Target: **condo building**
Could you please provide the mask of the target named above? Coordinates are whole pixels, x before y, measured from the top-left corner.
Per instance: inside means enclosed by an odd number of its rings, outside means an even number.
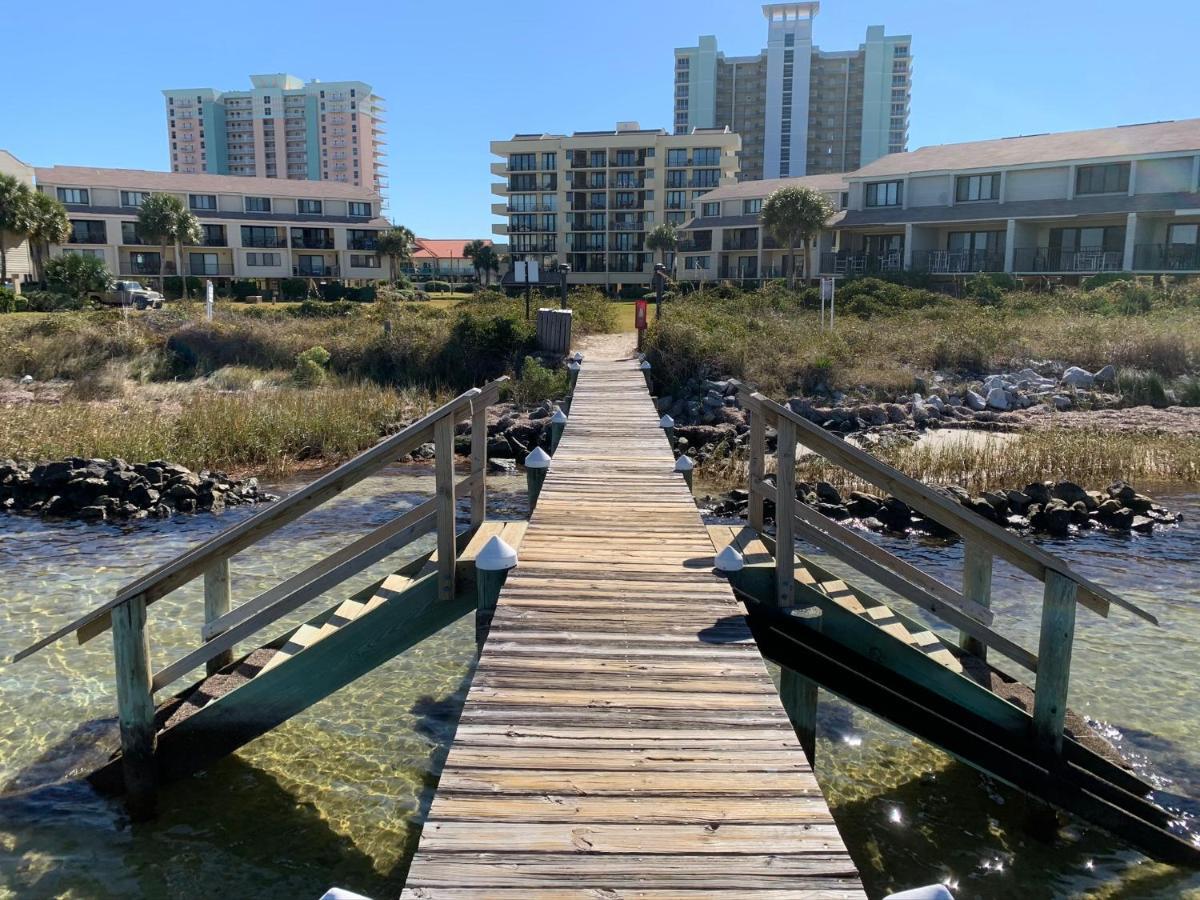
[[[381,196],[385,189],[383,103],[368,84],[356,81],[336,82],[308,81],[287,74],[251,75],[252,90],[219,92],[211,87],[163,90],[172,172],[187,174],[212,174],[336,182],[369,188]]]
[[[30,281],[34,278],[33,261],[28,239],[24,236],[8,234],[4,236],[5,263],[8,285],[20,289],[21,284]],[[0,149],[0,174],[12,176],[29,187],[34,186],[34,168],[6,150]],[[0,287],[7,286],[0,283]]]
[[[907,150],[912,70],[911,35],[886,35],[883,26],[871,26],[858,50],[827,52],[813,44],[813,21],[819,9],[819,2],[770,3],[761,8],[768,23],[767,48],[755,56],[727,57],[718,50],[715,36],[700,36],[697,46],[675,49],[674,126],[678,134],[694,129],[727,126],[743,137],[739,178],[748,180],[852,171],[887,154]]]
[[[571,135],[521,134],[491,144],[491,152],[502,160],[491,165],[493,174],[504,179],[491,187],[501,199],[491,209],[506,222],[492,226],[494,233],[508,236],[513,258],[537,261],[541,274],[553,271],[561,262],[571,266],[570,283],[614,286],[650,283],[655,255],[645,247],[646,234],[659,224],[683,225],[692,203],[710,191],[736,181],[740,137],[727,127],[695,129],[685,134],[671,134],[662,129],[643,129],[635,122],[623,122],[615,130],[577,132]]]
[[[328,181],[308,181],[65,166],[35,169],[37,189],[56,197],[67,207],[72,233],[65,245],[52,247],[51,254],[76,253],[101,257],[115,276],[141,278],[177,274],[173,246],[163,259],[161,247],[138,230],[138,208],[151,193],[176,194],[198,218],[203,234],[200,244],[182,247],[182,274],[215,280],[252,279],[272,288],[279,279],[293,277],[366,281],[389,278],[389,261],[376,252],[376,234],[390,226],[380,215],[380,200],[370,188]]]

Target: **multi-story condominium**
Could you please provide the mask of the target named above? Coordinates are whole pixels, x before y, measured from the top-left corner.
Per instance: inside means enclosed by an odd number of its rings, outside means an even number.
[[[853,51],[825,52],[813,44],[812,22],[820,7],[817,2],[767,4],[761,8],[768,21],[768,47],[756,56],[725,58],[713,36],[700,36],[697,46],[675,49],[674,123],[677,134],[696,128],[727,126],[743,136],[739,177],[746,180],[851,171],[890,153],[903,152],[907,147],[912,71],[911,35],[885,35],[883,26],[868,27],[865,42]]]
[[[17,238],[9,234],[0,236],[4,239],[5,266],[9,284],[19,289],[21,284],[33,278],[32,260],[28,240],[24,237]],[[0,149],[0,174],[12,176],[31,187],[34,183],[34,169],[6,150]]]
[[[881,159],[847,176],[848,209],[839,223],[838,252],[827,254],[822,267],[837,274],[903,269],[923,270],[938,275],[991,271],[1072,279],[1099,271],[1200,272],[1200,118],[927,147]]]
[[[66,245],[51,248],[52,254],[79,253],[101,257],[117,277],[150,277],[159,275],[161,262],[166,275],[177,275],[173,247],[162,259],[160,247],[138,231],[138,208],[151,192],[177,195],[197,217],[204,233],[199,245],[182,247],[182,274],[213,279],[253,279],[271,288],[279,279],[293,277],[365,281],[389,278],[389,262],[376,252],[376,235],[389,225],[380,215],[380,201],[371,188],[325,181],[305,181],[134,170],[57,166],[36,169],[37,189],[57,197],[68,209],[72,232]]]
[[[332,181],[371,188],[380,195],[385,187],[383,103],[368,84],[359,81],[335,82],[305,81],[287,74],[251,75],[252,90],[222,92],[209,88],[163,90],[172,172],[191,174],[205,173],[287,179]]]
[[[789,249],[781,246],[760,223],[763,201],[776,189],[786,186],[801,186],[823,193],[837,213],[830,227],[835,225],[847,200],[846,182],[841,174],[822,175],[740,182],[718,188],[693,203],[692,218],[683,225],[675,267],[674,278],[687,281],[733,280],[744,281],[788,277],[790,269]],[[833,249],[833,231],[825,231],[811,248],[796,248],[797,272],[805,272],[805,253],[815,263],[821,253]]]
[[[614,130],[578,132],[571,135],[519,134],[508,140],[491,142],[491,152],[504,160],[492,164],[492,173],[506,180],[493,184],[493,193],[503,198],[491,210],[507,222],[493,226],[494,233],[508,235],[513,258],[537,261],[543,274],[563,262],[571,267],[570,282],[611,286],[650,283],[655,255],[645,248],[646,233],[662,222],[682,226],[694,201],[713,189],[735,182],[740,138],[726,127],[695,130],[675,136],[661,129],[641,129],[636,122],[624,122]]]

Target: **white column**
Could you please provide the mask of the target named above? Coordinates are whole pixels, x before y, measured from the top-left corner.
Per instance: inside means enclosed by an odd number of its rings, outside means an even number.
[[[1000,174],[999,196],[999,202],[1002,203],[1006,202],[1007,198],[1007,170],[1002,170]]]
[[[1006,233],[1004,259],[1004,272],[1008,273],[1012,273],[1014,269],[1016,234],[1016,220],[1009,218],[1006,224]]]
[[[1132,271],[1134,266],[1134,260],[1136,240],[1137,222],[1138,217],[1136,212],[1129,212],[1127,216],[1125,240],[1122,269],[1124,271]],[[1132,172],[1131,174],[1131,187],[1132,185]]]
[[[1127,193],[1128,196],[1134,196],[1136,192],[1136,181],[1138,170],[1138,162],[1135,158],[1130,165],[1130,172]]]
[[[1075,197],[1075,189],[1077,178],[1077,166],[1072,165],[1068,167],[1067,199],[1072,201]]]
[[[903,258],[903,266],[905,270],[911,269],[913,253],[913,236],[914,228],[912,223],[906,223],[905,228],[905,244]]]

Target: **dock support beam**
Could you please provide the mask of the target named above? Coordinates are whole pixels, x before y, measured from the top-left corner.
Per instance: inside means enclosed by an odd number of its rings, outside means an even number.
[[[204,612],[206,625],[228,613],[231,608],[231,583],[229,558],[224,558],[213,563],[204,573]],[[211,676],[235,660],[232,647],[211,658],[206,664],[206,673]]]
[[[111,611],[123,774],[126,791],[126,803],[130,816],[136,821],[144,821],[155,816],[157,776],[155,753],[156,735],[154,722],[155,708],[151,686],[148,643],[145,631],[146,609],[144,600],[139,596],[119,604]]]
[[[964,562],[962,596],[967,600],[972,601],[986,607],[990,606],[993,559],[992,555],[975,542],[967,541],[964,548]],[[986,660],[986,646],[976,638],[960,632],[959,645],[965,651]]]
[[[776,527],[776,570],[777,604],[784,611],[792,609],[794,597],[794,571],[795,549],[794,545],[795,465],[796,432],[795,426],[791,421],[781,418],[777,424],[778,440],[776,455],[777,462],[775,523]]]
[[[1047,568],[1045,582],[1033,718],[1034,742],[1040,752],[1056,757],[1061,756],[1075,624],[1077,587],[1075,582]]]
[[[762,495],[755,490],[763,478],[765,471],[765,421],[763,416],[755,411],[749,411],[750,429],[748,476],[749,485],[748,512],[748,524],[761,534],[764,529],[764,503]]]
[[[456,515],[454,486],[454,422],[451,416],[444,416],[434,424],[436,514],[439,599],[445,602],[453,601],[455,594],[456,548]]]
[[[818,701],[818,686],[816,682],[785,667],[780,668],[780,698],[810,765],[815,765],[815,738]],[[803,620],[805,625],[818,632],[822,631],[822,613],[818,606],[790,609],[787,614],[793,618]]]
[[[470,522],[473,528],[478,528],[486,519],[486,478],[488,434],[487,429],[487,406],[481,403],[472,405],[471,424],[470,467],[474,481],[471,488],[470,507]]]

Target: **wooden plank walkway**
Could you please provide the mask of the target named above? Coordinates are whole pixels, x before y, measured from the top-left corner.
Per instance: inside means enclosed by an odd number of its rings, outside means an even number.
[[[587,361],[581,370],[567,426],[522,545],[519,567],[509,574],[402,897],[414,899],[514,898],[832,898],[865,897],[860,881],[727,582],[712,573],[712,543],[670,453],[636,361]]]

